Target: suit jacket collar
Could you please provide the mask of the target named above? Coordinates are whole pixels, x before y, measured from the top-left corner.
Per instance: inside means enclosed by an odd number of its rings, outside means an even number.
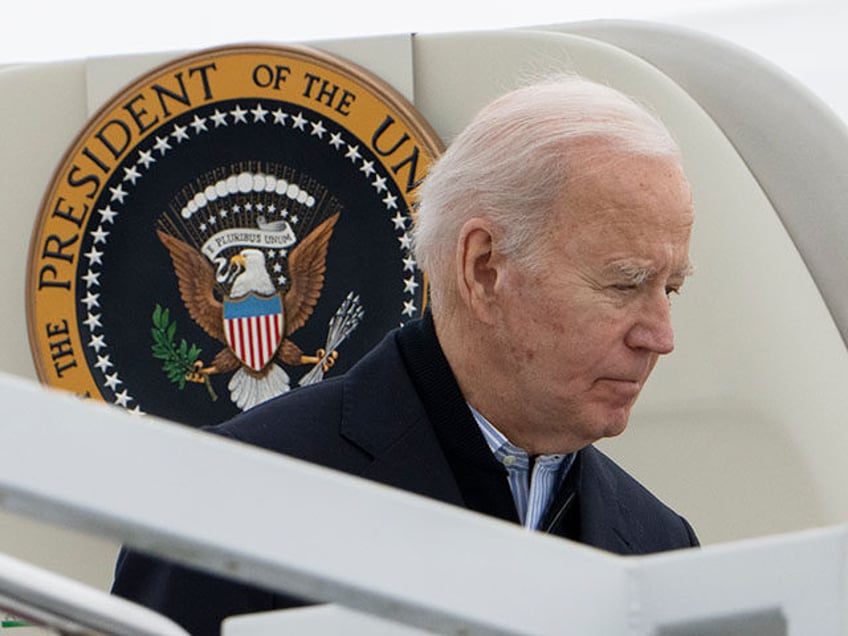
[[[429,313],[389,335],[368,359],[351,370],[345,382],[342,433],[346,438],[368,452],[374,459],[361,475],[489,515],[516,522],[518,518],[503,466],[493,457],[468,407],[439,344],[432,318]]]
[[[347,373],[343,381],[343,411],[341,427],[342,436],[369,454],[373,459],[362,471],[361,476],[448,503],[463,506],[463,500],[422,401],[415,387],[405,360],[399,351],[398,340],[403,330],[395,330],[387,335],[382,342]],[[412,323],[404,329],[416,329],[418,324]]]
[[[466,507],[481,513],[518,523],[518,517],[504,466],[495,458],[484,438],[470,410],[440,345],[432,317],[428,312],[417,324],[399,334],[398,345],[406,366],[445,456]]]

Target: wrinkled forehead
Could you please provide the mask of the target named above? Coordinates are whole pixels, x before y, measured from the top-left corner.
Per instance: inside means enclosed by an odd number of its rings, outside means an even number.
[[[689,264],[689,245],[694,218],[692,197],[690,187],[677,157],[601,154],[590,158],[592,162],[580,166],[566,177],[562,194],[557,202],[547,237],[541,244],[551,257],[567,260],[575,264],[609,262],[619,258],[639,266],[650,261],[656,266],[663,261],[662,269],[688,270]]]
[[[565,163],[565,173],[557,213],[559,224],[568,225],[577,224],[636,223],[655,223],[691,228],[694,218],[694,208],[690,184],[685,174],[680,157],[676,155],[654,155],[623,152],[602,144],[593,144],[569,154]]]

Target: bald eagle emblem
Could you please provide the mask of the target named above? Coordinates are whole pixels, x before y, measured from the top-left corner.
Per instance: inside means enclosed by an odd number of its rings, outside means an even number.
[[[290,337],[310,319],[324,287],[328,247],[341,211],[315,212],[317,197],[285,179],[272,175],[243,172],[232,179],[219,179],[181,209],[179,214],[163,215],[155,233],[170,255],[182,300],[191,319],[222,346],[208,364],[198,359],[184,378],[190,382],[204,382],[214,374],[232,374],[228,384],[231,400],[243,411],[292,388],[287,368],[313,364],[313,368],[300,379],[300,385],[319,381],[338,358],[337,346],[355,329],[364,314],[357,295],[349,293],[330,322],[326,344],[308,356]],[[311,214],[320,218],[299,241],[291,224],[300,223]],[[194,242],[180,236],[196,237]]]
[[[345,373],[393,330],[423,315],[429,302],[429,282],[413,251],[416,191],[445,145],[412,103],[373,73],[333,54],[301,46],[267,46],[253,43],[200,50],[177,57],[138,76],[131,64],[119,90],[84,124],[57,164],[43,197],[30,242],[26,287],[27,330],[36,372],[42,383],[117,406],[137,415],[148,414],[197,428],[219,423],[268,398]],[[123,71],[110,67],[91,71],[111,85]]]

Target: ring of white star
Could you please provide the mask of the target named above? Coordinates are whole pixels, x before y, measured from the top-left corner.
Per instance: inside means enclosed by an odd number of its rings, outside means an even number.
[[[373,161],[364,160],[359,145],[346,142],[340,132],[330,134],[322,120],[313,121],[303,116],[302,111],[293,116],[278,107],[272,111],[266,109],[260,101],[253,108],[244,109],[238,104],[228,111],[222,112],[217,108],[209,117],[201,117],[196,113],[188,126],[174,125],[172,131],[163,137],[157,136],[147,150],[139,150],[136,162],[128,168],[124,167],[124,176],[121,184],[110,188],[110,203],[96,211],[100,216],[100,224],[89,232],[93,240],[91,249],[83,255],[88,261],[87,272],[80,278],[85,282],[86,296],[81,301],[87,308],[86,319],[82,322],[89,328],[90,338],[87,345],[94,353],[97,360],[94,365],[103,375],[105,385],[115,394],[114,403],[135,413],[142,413],[139,405],[129,408],[135,400],[126,388],[118,390],[124,384],[113,364],[103,335],[96,332],[102,326],[100,313],[95,313],[100,306],[100,293],[94,293],[100,284],[98,266],[102,268],[104,252],[98,249],[98,245],[106,246],[110,232],[106,229],[113,225],[129,192],[126,188],[134,187],[155,162],[176,146],[215,129],[232,125],[268,124],[286,127],[326,141],[355,165],[359,163],[359,172],[368,180],[378,196],[383,195],[382,201],[388,213],[395,212],[391,219],[403,257],[404,286],[403,292],[408,298],[403,300],[402,316],[413,317],[418,310],[415,301],[416,290],[420,286],[416,279],[417,264],[411,252],[410,217],[402,213],[397,204],[397,198],[387,189],[387,177],[380,175]]]

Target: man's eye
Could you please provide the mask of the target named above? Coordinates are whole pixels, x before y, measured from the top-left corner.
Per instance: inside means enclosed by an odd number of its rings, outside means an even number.
[[[631,283],[626,283],[624,284],[616,284],[612,285],[612,288],[619,291],[628,291],[636,289],[638,285]]]
[[[667,286],[665,289],[666,296],[670,297],[674,295],[679,295],[682,291],[680,287],[676,286]]]

